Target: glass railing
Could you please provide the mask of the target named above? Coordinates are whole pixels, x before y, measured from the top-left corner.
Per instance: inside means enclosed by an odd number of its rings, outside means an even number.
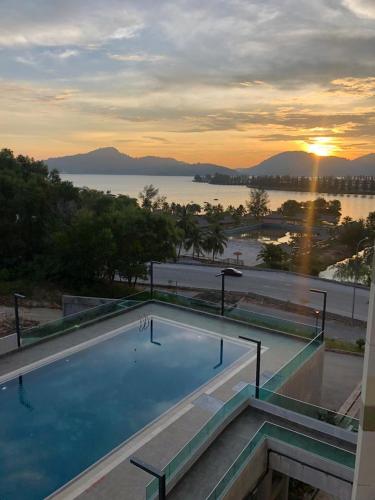
[[[250,461],[252,457],[265,438],[273,438],[289,445],[317,455],[321,458],[328,460],[349,468],[354,470],[355,460],[355,454],[321,441],[315,439],[308,436],[268,422],[265,422],[255,435],[252,438],[215,487],[206,500],[214,500],[222,498],[232,485],[244,468]]]
[[[39,341],[47,337],[51,337],[58,334],[74,331],[89,323],[104,320],[123,312],[129,307],[143,301],[150,299],[149,292],[139,292],[128,297],[111,301],[95,307],[89,308],[74,314],[63,317],[59,319],[21,331],[22,345],[28,345]]]
[[[181,306],[197,310],[214,314],[220,314],[221,308],[218,303],[206,301],[192,297],[177,294],[165,291],[155,290],[154,293],[154,299],[159,301]]]
[[[314,338],[319,332],[315,326],[291,321],[286,319],[271,315],[267,315],[262,313],[258,313],[248,310],[235,307],[231,309],[225,309],[225,316],[247,322],[253,325],[270,329],[274,331],[280,331],[284,333],[290,334],[305,338]]]
[[[296,372],[303,363],[309,359],[322,344],[323,340],[323,333],[320,333],[312,340],[306,345],[290,360],[283,365],[262,387],[271,391],[275,391],[281,387],[290,377],[294,373]]]
[[[263,386],[259,390],[259,399],[267,402],[282,408],[320,421],[354,432],[358,432],[359,424],[359,420],[355,418],[321,407],[285,396],[269,390]],[[255,386],[253,386],[253,390],[255,393]]]
[[[280,317],[253,312],[249,310],[236,307],[236,305],[230,306],[225,305],[224,313],[225,317],[242,321],[255,326],[267,328],[272,330],[294,335],[306,339],[311,339],[315,337],[319,331],[315,326],[291,321]],[[165,291],[158,290],[154,290],[154,299],[172,304],[180,305],[185,307],[215,314],[220,314],[221,310],[221,305],[216,302],[211,302],[200,299],[185,296]]]
[[[214,434],[227,418],[231,415],[244,403],[253,395],[253,386],[247,385],[238,392],[219,409],[212,417],[178,453],[167,465],[163,470],[166,475],[166,481],[168,483],[194,455],[201,446]],[[146,492],[146,499],[152,499],[157,496],[158,488],[158,480],[154,479],[147,485]]]
[[[51,336],[61,333],[67,333],[81,327],[90,322],[105,319],[125,311],[128,308],[150,299],[150,291],[143,291],[123,298],[119,299],[64,317],[60,319],[42,324],[22,331],[21,336],[23,345],[30,344]],[[225,306],[225,316],[229,318],[243,321],[251,325],[263,327],[298,336],[305,339],[313,337],[315,332],[315,327],[299,323],[294,323],[288,320],[270,315],[265,315],[238,308],[234,305],[233,307]],[[155,288],[153,298],[158,301],[185,307],[195,310],[213,314],[220,315],[221,309],[220,304],[156,289]]]

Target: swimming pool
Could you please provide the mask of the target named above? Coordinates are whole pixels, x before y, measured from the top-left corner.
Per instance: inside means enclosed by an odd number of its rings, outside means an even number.
[[[41,499],[58,489],[173,406],[252,350],[247,345],[184,325],[160,318],[145,317],[138,322],[82,346],[77,352],[66,354],[54,361],[0,384],[0,499]]]

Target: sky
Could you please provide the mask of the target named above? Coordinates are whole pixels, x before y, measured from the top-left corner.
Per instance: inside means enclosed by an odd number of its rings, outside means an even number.
[[[0,0],[0,146],[41,159],[84,152],[101,147],[112,146],[132,156],[151,155],[176,158],[191,162],[210,162],[233,167],[250,166],[276,153],[289,150],[302,150],[324,155],[331,154],[353,158],[374,152],[375,122],[375,0],[104,0]]]

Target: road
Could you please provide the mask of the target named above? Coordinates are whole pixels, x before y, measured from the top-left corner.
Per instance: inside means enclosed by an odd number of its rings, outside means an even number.
[[[327,311],[343,316],[351,317],[352,306],[353,288],[342,284],[276,271],[271,272],[259,270],[243,270],[243,276],[239,278],[233,277],[225,277],[225,287],[227,291],[250,292],[277,299],[320,309],[322,305],[322,295],[309,292],[310,288],[322,289],[327,291]],[[175,285],[177,280],[177,287],[187,287],[217,289],[221,289],[221,278],[216,276],[222,268],[209,266],[178,264],[154,264],[154,285]],[[355,318],[362,320],[367,320],[369,289],[357,288],[356,295]]]

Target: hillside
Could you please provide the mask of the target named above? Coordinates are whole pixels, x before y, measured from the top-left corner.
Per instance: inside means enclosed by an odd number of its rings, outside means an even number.
[[[112,175],[116,174],[127,175],[192,176],[198,174],[202,175],[219,173],[228,174],[232,174],[234,171],[228,168],[212,164],[206,164],[202,163],[192,164],[187,163],[170,158],[163,158],[148,156],[146,157],[134,158],[118,151],[116,148],[109,147],[95,150],[88,153],[55,158],[49,158],[46,162],[48,165],[49,169],[57,169],[60,173],[79,174],[107,174]]]
[[[314,154],[301,151],[294,151],[280,153],[269,158],[263,161],[254,167],[239,169],[240,174],[257,175],[276,175],[307,176],[316,175],[316,164],[317,158]],[[318,172],[319,175],[333,176],[343,176],[348,175],[352,176],[359,175],[375,175],[375,154],[371,154],[352,160],[335,156],[319,157]]]
[[[87,153],[55,158],[50,158],[46,161],[50,169],[56,168],[60,173],[79,174],[100,174],[182,176],[193,176],[197,174],[203,176],[208,174],[247,175],[275,175],[308,176],[314,175],[317,158],[314,154],[298,151],[283,152],[273,156],[252,167],[237,170],[218,165],[201,163],[191,164],[171,158],[165,158],[150,156],[135,158],[120,152],[116,148],[108,147],[98,149]],[[375,175],[375,154],[370,154],[353,160],[332,156],[320,157],[318,175],[336,176],[355,175]]]

